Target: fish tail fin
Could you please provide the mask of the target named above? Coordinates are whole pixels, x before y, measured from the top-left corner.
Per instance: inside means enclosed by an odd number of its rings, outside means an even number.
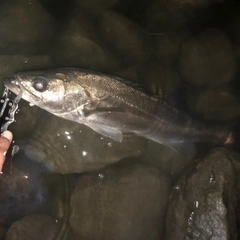
[[[239,122],[237,123],[232,125],[232,126],[229,131],[229,133],[225,140],[224,145],[231,148],[232,149],[238,151],[240,151],[240,124]]]

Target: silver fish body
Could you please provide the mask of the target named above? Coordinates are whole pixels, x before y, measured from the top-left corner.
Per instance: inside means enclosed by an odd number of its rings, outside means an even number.
[[[231,131],[224,127],[219,125],[211,125],[195,122],[188,116],[184,114],[159,96],[149,94],[135,83],[113,76],[90,70],[71,68],[64,68],[41,71],[36,71],[17,73],[14,79],[10,80],[4,80],[4,85],[16,94],[19,94],[19,85],[23,92],[22,98],[59,117],[84,124],[96,131],[117,141],[121,141],[123,136],[123,132],[130,132],[147,138],[156,142],[170,146],[177,150],[181,150],[181,145],[185,142],[215,142],[219,144],[232,143],[234,139]]]

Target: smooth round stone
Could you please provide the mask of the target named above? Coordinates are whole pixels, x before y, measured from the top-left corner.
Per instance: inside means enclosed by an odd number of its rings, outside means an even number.
[[[161,61],[165,63],[168,62],[172,62],[176,61],[179,57],[182,45],[186,39],[189,34],[185,32],[176,32],[172,33],[161,33],[154,35],[154,55]]]
[[[121,142],[117,142],[109,138],[105,137],[82,124],[77,123],[65,120],[45,112],[45,114],[37,123],[33,131],[25,133],[27,134],[32,133],[25,145],[24,148],[25,153],[31,160],[39,162],[45,165],[50,171],[64,174],[88,172],[98,170],[104,167],[115,163],[125,158],[138,157],[143,153],[146,147],[146,140],[143,138],[135,136],[124,136],[123,141]]]
[[[181,29],[185,27],[186,22],[186,18],[187,17],[168,6],[168,1],[150,0],[152,1],[147,1],[147,3],[145,9],[146,19],[146,23],[144,22],[147,26],[151,34],[152,33],[157,33],[159,34],[171,31],[175,31],[177,29]]]
[[[151,52],[151,48],[149,42],[149,36],[145,33],[144,29],[139,26],[138,24],[127,18],[113,11],[106,11],[98,18],[99,26],[100,30],[103,36],[106,40],[118,53],[122,57],[125,64],[130,63],[134,64],[142,62],[149,58]]]
[[[42,6],[37,0],[10,0],[6,1],[2,1],[0,5],[0,54],[40,54],[47,50],[52,42],[55,32],[55,21],[50,15]]]
[[[226,88],[209,88],[203,91],[191,92],[187,101],[189,110],[196,115],[201,118],[208,120],[223,122],[228,122],[237,118],[240,116],[240,98],[232,93]]]
[[[181,144],[186,148],[188,152],[186,155],[178,152],[172,149],[171,147],[160,144],[155,142],[149,141],[146,150],[141,158],[142,161],[146,163],[150,163],[166,174],[172,181],[175,181],[192,163],[192,158],[193,160],[196,155],[196,149],[193,142],[187,143],[188,142]]]
[[[77,239],[88,239],[95,240],[100,239],[131,240],[147,239],[156,240],[162,239],[163,235],[164,218],[169,194],[170,186],[168,178],[162,173],[155,168],[144,164],[128,164],[123,165],[113,166],[98,172],[84,175],[80,177],[71,196],[70,202],[71,210],[69,223]]]
[[[230,82],[233,78],[235,74],[236,68],[236,62],[231,43],[228,38],[221,30],[215,29],[208,29],[208,30],[197,36],[190,39],[184,43],[182,49],[179,61],[179,69],[182,76],[186,81],[192,84],[200,86],[207,85],[222,85]]]
[[[237,203],[236,199],[237,195],[235,171],[232,161],[236,156],[236,153],[224,148],[218,148],[211,151],[207,156],[202,159],[200,159],[196,165],[188,169],[179,179],[176,183],[173,189],[169,200],[167,213],[166,216],[166,240],[181,239],[219,239],[223,240],[237,239]],[[236,159],[239,160],[239,154]]]
[[[49,240],[54,239],[57,234],[57,231],[59,227],[59,225],[55,220],[50,217],[46,215],[40,214],[36,214],[34,215],[30,215],[23,218],[13,223],[9,229],[8,230],[4,239],[5,240],[28,240],[32,239],[41,240]]]
[[[172,67],[168,64],[164,64],[156,61],[157,62],[150,62],[147,66],[147,64],[143,67],[139,69],[138,73],[139,77],[139,81],[151,92],[158,95],[167,94],[173,91],[180,85],[181,81],[180,77],[177,71]]]
[[[74,0],[74,2],[77,8],[82,9],[82,8],[86,9],[89,13],[90,14],[94,17],[95,17],[99,15],[104,11],[112,8],[120,2],[122,0],[100,0],[102,1],[96,0]]]
[[[138,81],[138,76],[137,72],[136,67],[133,66],[128,68],[123,68],[113,72],[113,75],[126,79],[134,81]]]
[[[66,67],[78,67],[91,68],[100,70],[111,69],[115,69],[119,67],[119,63],[117,59],[113,53],[108,49],[105,44],[101,42],[97,33],[97,30],[94,25],[91,18],[87,17],[83,13],[79,12],[78,13],[74,12],[70,19],[67,20],[64,27],[56,40],[55,48],[53,50],[53,60],[56,65],[60,65]]]

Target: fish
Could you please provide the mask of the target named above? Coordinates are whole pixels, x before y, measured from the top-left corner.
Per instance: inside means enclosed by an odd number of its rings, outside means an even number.
[[[187,151],[187,143],[198,142],[211,142],[219,144],[230,144],[234,142],[234,135],[231,129],[220,124],[206,124],[205,122],[197,121],[192,118],[187,114],[179,109],[164,97],[149,93],[144,87],[137,83],[114,76],[93,70],[78,68],[59,68],[55,69],[40,70],[16,73],[13,78],[8,79],[4,79],[4,86],[15,94],[19,94],[21,88],[23,99],[59,117],[85,125],[97,132],[116,141],[121,142],[125,133],[131,133],[170,147],[179,152],[184,153]]]

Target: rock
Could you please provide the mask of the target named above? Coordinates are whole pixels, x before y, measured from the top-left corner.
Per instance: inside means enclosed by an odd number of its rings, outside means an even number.
[[[157,33],[159,34],[171,31],[177,31],[181,30],[186,27],[185,24],[186,26],[187,17],[184,15],[175,10],[174,8],[170,7],[168,1],[150,0],[152,1],[146,1],[145,9],[146,18],[145,16],[145,20],[148,30],[149,28],[150,33]]]
[[[138,76],[136,68],[133,66],[128,68],[123,68],[113,72],[112,74],[114,75],[128,80],[135,81],[137,82],[138,80]]]
[[[187,82],[196,85],[200,86],[207,85],[207,86],[211,85],[215,86],[229,83],[235,75],[236,67],[236,60],[233,52],[231,43],[228,38],[221,30],[215,29],[209,29],[198,36],[191,38],[183,44],[183,45],[179,62],[179,69],[182,76]]]
[[[30,240],[34,239],[39,240],[48,240],[55,239],[58,233],[59,228],[59,224],[53,219],[50,217],[46,215],[40,214],[36,214],[34,215],[30,215],[23,218],[13,223],[9,229],[8,230],[4,239],[5,240]]]
[[[139,137],[125,137],[121,143],[116,142],[97,133],[84,125],[65,120],[49,114],[45,113],[44,117],[38,122],[35,128],[31,133],[32,135],[27,142],[22,144],[26,154],[32,160],[40,162],[46,165],[48,169],[54,172],[66,174],[69,173],[78,173],[96,170],[108,165],[115,163],[124,158],[136,156],[135,157],[139,156],[144,152],[146,140]]]
[[[25,139],[32,136],[32,133],[37,125],[38,120],[41,118],[42,114],[44,114],[44,111],[39,111],[39,108],[35,106],[31,107],[30,106],[28,102],[24,101],[21,100],[18,105],[18,110],[16,111],[15,118],[15,122],[11,123],[8,129],[14,133],[14,140]],[[11,94],[10,96],[12,100],[14,98]]]
[[[75,67],[92,68],[100,70],[111,69],[115,69],[120,66],[118,61],[115,56],[105,45],[100,39],[97,33],[98,31],[93,24],[92,19],[86,16],[82,13],[78,11],[71,15],[71,18],[67,19],[63,28],[59,35],[56,39],[56,44],[53,50],[53,58],[55,64],[64,67]]]
[[[196,149],[193,143],[188,143],[189,147],[190,150],[188,155],[184,155],[174,150],[169,147],[159,144],[155,142],[149,141],[146,150],[142,156],[141,157],[142,161],[149,164],[150,163],[166,174],[172,181],[175,181],[185,170],[192,162],[196,154]]]
[[[28,159],[22,154],[23,151],[20,145],[19,147],[19,151],[15,154],[13,158],[7,154],[6,159],[2,172],[3,172],[0,176],[0,190],[2,194],[0,196],[0,220],[4,220],[9,223],[27,215],[32,214],[39,212],[43,210],[47,201],[49,193],[48,188],[47,178],[50,173],[42,165]],[[8,153],[13,152],[13,146]]]
[[[0,55],[0,79],[2,80],[5,78],[9,78],[13,77],[14,73],[15,73],[19,71],[38,69],[45,68],[49,68],[52,66],[52,62],[50,56],[46,55]],[[1,84],[0,89],[2,92],[3,86]]]
[[[166,240],[179,239],[236,239],[236,215],[235,174],[231,159],[233,152],[227,149],[219,148],[212,151],[194,167],[190,169],[183,175],[180,178],[176,184],[170,198],[167,214],[166,223]]]
[[[140,164],[120,166],[110,167],[97,173],[83,175],[75,185],[75,189],[71,197],[71,207],[72,211],[70,215],[70,225],[77,239],[94,240],[112,239],[119,240],[141,240],[149,239],[154,240],[162,239],[163,222],[170,187],[168,179],[163,174],[153,167]]]
[[[236,119],[240,116],[240,100],[237,95],[234,95],[229,89],[225,87],[226,88],[208,88],[204,90],[200,91],[195,91],[191,92],[188,101],[188,107],[190,111],[199,117],[203,119],[214,121],[223,122],[229,122]]]
[[[151,51],[148,35],[145,33],[144,29],[131,20],[119,14],[112,11],[105,11],[98,19],[100,31],[106,40],[118,53],[123,59],[125,64],[135,64],[143,62],[149,58]]]
[[[112,8],[120,2],[122,1],[120,0],[104,0],[100,1],[96,0],[75,0],[74,2],[77,8],[81,9],[83,8],[87,10],[93,17],[96,17],[106,10]]]
[[[55,21],[42,6],[37,0],[9,0],[7,1],[2,1],[0,9],[0,54],[41,54],[49,48],[54,36],[55,32]]]
[[[150,92],[160,95],[165,94],[172,92],[180,85],[181,81],[180,77],[177,71],[172,67],[168,64],[164,64],[160,62],[156,61],[155,62],[151,62],[148,64],[144,65],[144,67],[140,68],[138,72],[139,80]]]
[[[154,54],[158,59],[164,63],[170,63],[175,62],[178,58],[179,57],[182,45],[186,39],[189,34],[186,32],[176,32],[172,33],[165,32],[154,35]]]

